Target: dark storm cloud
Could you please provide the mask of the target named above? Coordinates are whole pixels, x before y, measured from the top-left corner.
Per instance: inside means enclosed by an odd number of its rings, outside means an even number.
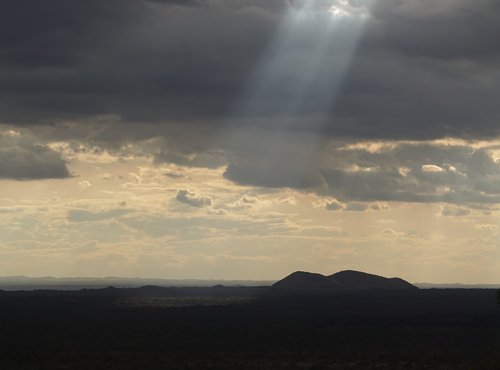
[[[45,140],[88,141],[94,145],[119,150],[124,143],[137,142],[158,162],[214,168],[228,164],[225,177],[240,184],[315,189],[345,201],[399,200],[404,201],[493,202],[500,200],[498,165],[484,149],[471,154],[468,147],[405,146],[379,153],[334,148],[334,161],[322,143],[332,138],[340,142],[376,139],[428,139],[445,137],[486,138],[499,136],[500,98],[500,45],[496,39],[500,31],[500,6],[497,0],[375,0],[354,55],[345,71],[338,60],[348,60],[356,19],[342,19],[342,32],[326,38],[322,56],[313,71],[316,42],[326,31],[325,9],[336,1],[318,0],[316,6],[324,12],[295,32],[279,56],[276,35],[283,37],[283,18],[296,1],[265,0],[105,0],[9,0],[2,2],[0,14],[0,122],[16,125],[37,124],[37,135]],[[46,150],[40,157],[56,165],[51,177],[68,176],[63,160],[45,146],[31,146],[27,152]],[[262,74],[273,57],[276,71],[254,100]],[[3,149],[12,159],[21,144]],[[316,144],[302,137],[319,133],[322,137]],[[368,0],[350,1],[351,5],[360,9]],[[227,134],[228,128],[236,128],[248,134]],[[19,178],[11,166],[7,177]],[[353,172],[352,165],[371,170]],[[285,126],[290,130],[286,135],[279,131]]]
[[[269,187],[274,188],[290,187],[300,189],[317,188],[323,185],[323,179],[318,169],[318,158],[321,154],[316,149],[317,137],[304,134],[260,131],[255,130],[251,132],[243,131],[238,135],[232,135],[229,142],[222,143],[228,161],[228,165],[224,174],[225,178],[240,184]]]
[[[231,159],[224,176],[238,184],[263,186],[274,188],[290,187],[314,191],[321,195],[333,197],[343,202],[353,202],[353,207],[349,209],[354,211],[359,202],[390,201],[403,202],[440,202],[473,205],[500,203],[500,162],[492,157],[491,151],[495,148],[478,148],[468,144],[447,144],[436,142],[394,143],[376,150],[337,143],[325,145],[318,149],[314,156],[308,156],[303,153],[295,159],[297,142],[290,142],[290,148],[275,150],[269,156],[264,153],[241,159]],[[340,203],[333,201],[327,209],[335,210],[341,208]],[[307,157],[310,161],[303,163]]]
[[[322,173],[325,179],[328,193],[342,200],[373,201],[378,200],[416,202],[483,203],[496,203],[500,201],[500,163],[492,158],[487,149],[474,148],[467,145],[449,145],[406,143],[372,152],[365,149],[352,149],[338,148],[333,150],[330,161],[323,165]]]
[[[412,138],[417,139],[456,136],[472,137],[498,135],[498,119],[500,112],[497,102],[500,96],[498,85],[500,78],[497,66],[500,59],[500,46],[496,36],[500,31],[500,4],[493,0],[482,0],[473,2],[462,0],[425,1],[379,0],[374,2],[371,21],[367,25],[357,56],[354,60],[335,111],[338,122],[331,125],[330,129],[365,137],[392,138]]]
[[[114,114],[129,122],[146,121],[204,124],[216,129],[243,97],[256,68],[271,44],[290,2],[253,0],[144,1],[138,0],[77,1],[73,0],[17,0],[3,2],[0,14],[0,96],[0,121],[14,123],[54,122],[66,118],[80,118],[100,114]],[[288,113],[299,129],[308,130],[313,120],[323,123],[325,134],[362,137],[424,138],[447,136],[481,136],[498,134],[497,118],[500,114],[498,85],[500,74],[496,67],[500,49],[496,36],[500,31],[500,6],[494,0],[464,1],[376,0],[366,30],[334,106],[325,86],[335,73],[335,56],[327,55],[316,79],[319,83],[304,98],[301,108]],[[282,83],[269,90],[268,105],[257,112],[245,112],[249,117],[230,117],[242,124],[272,126],[283,119],[283,99],[292,91],[311,50],[309,45],[322,31],[321,21],[304,28],[302,40],[298,40],[293,53],[284,56]],[[325,9],[327,1],[317,1],[318,8]]]
[[[37,144],[28,138],[20,137],[18,133],[12,131],[5,133],[0,133],[0,179],[28,180],[56,178],[69,178],[70,174],[66,166],[66,162],[62,159],[60,155],[46,146]]]
[[[263,157],[253,158],[242,159],[229,163],[226,171],[224,175],[226,178],[241,184],[277,188],[288,187],[300,189],[312,188],[321,185],[322,181],[321,177],[315,168],[311,168],[300,161],[299,162],[285,161],[279,161]]]
[[[160,120],[206,118],[228,110],[231,102],[227,99],[238,91],[266,43],[275,25],[266,9],[245,11],[246,7],[224,6],[224,2],[195,1],[170,1],[152,2],[136,0],[79,1],[51,0],[41,2],[36,0],[3,1],[0,16],[0,47],[2,69],[0,73],[1,120],[13,122],[53,121],[62,118],[72,118],[100,114],[115,114],[130,120]]]
[[[495,0],[480,0],[471,2],[466,0],[426,0],[414,1],[392,0],[376,0],[372,12],[375,21],[371,24],[366,37],[367,41],[373,43],[374,47],[393,51],[410,56],[441,59],[464,59],[476,60],[482,58],[488,59],[493,56],[500,54],[500,46],[497,41],[497,35],[500,30],[500,3]]]

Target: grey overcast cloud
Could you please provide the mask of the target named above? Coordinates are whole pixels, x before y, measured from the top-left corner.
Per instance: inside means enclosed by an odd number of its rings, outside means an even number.
[[[412,281],[500,283],[500,42],[500,2],[493,0],[99,0],[3,0],[0,15],[0,275],[106,276],[110,275],[177,278],[273,279],[297,269],[324,272],[350,268],[403,277]]]

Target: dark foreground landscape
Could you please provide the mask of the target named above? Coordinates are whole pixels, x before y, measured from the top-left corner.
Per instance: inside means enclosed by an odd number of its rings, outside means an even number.
[[[396,291],[370,290],[320,292],[279,292],[267,287],[229,287],[217,286],[212,288],[165,288],[149,287],[130,289],[101,289],[74,291],[36,291],[0,292],[0,366],[1,370],[20,369],[290,369],[500,369],[500,310],[497,305],[495,290],[439,289]]]

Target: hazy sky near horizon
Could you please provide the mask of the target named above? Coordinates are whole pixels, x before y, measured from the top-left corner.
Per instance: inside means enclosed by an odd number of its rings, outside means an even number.
[[[398,276],[414,282],[500,283],[500,43],[500,3],[496,0],[39,0],[4,0],[0,16],[0,275],[109,276],[221,279],[277,279],[297,269],[328,274],[347,268],[389,276]]]

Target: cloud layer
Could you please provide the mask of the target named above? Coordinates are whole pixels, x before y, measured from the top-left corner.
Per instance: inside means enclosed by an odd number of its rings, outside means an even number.
[[[493,0],[442,0],[434,1],[408,0],[314,1],[303,18],[293,18],[302,1],[271,0],[138,1],[126,0],[71,2],[63,0],[6,0],[0,18],[0,94],[0,122],[9,123],[12,129],[36,132],[37,140],[2,136],[0,177],[14,179],[64,178],[70,176],[63,154],[71,149],[74,158],[86,148],[95,156],[152,157],[155,163],[215,169],[225,167],[224,177],[238,184],[275,188],[289,187],[314,192],[346,202],[399,201],[412,202],[499,203],[500,174],[494,139],[499,136],[500,99],[498,62],[500,51],[496,36],[500,31],[499,5]],[[187,191],[178,195],[179,202],[209,204]],[[388,144],[378,151],[362,146],[376,141]],[[463,138],[462,144],[450,145],[435,139]],[[474,143],[479,139],[491,140],[490,146],[477,148]],[[342,14],[331,14],[331,6],[343,7]],[[53,142],[65,143],[56,150]]]
[[[129,122],[154,121],[169,125],[179,121],[220,127],[220,122],[237,106],[257,77],[256,68],[263,63],[289,10],[286,0],[196,1],[88,1],[82,2],[21,0],[5,2],[0,18],[2,65],[0,80],[2,99],[1,121],[38,123],[103,114],[114,114]],[[311,40],[324,33],[331,18],[324,8],[333,1],[316,1],[317,18],[300,26],[300,34],[282,56],[280,83],[268,92],[266,107],[244,113],[249,117],[233,117],[238,123],[273,127],[285,118],[306,131],[316,120],[325,126],[325,134],[371,138],[433,138],[445,136],[498,135],[499,97],[498,85],[500,74],[496,67],[500,52],[496,36],[500,31],[499,6],[494,0],[464,1],[377,0],[371,9],[356,55],[350,64],[338,97],[325,96],[326,86],[337,77],[335,67],[342,56],[342,40],[335,34],[326,40],[326,52],[317,68],[314,89],[310,89],[299,110],[287,117],[281,116],[283,99],[290,95],[295,84],[303,77],[303,66],[311,54]],[[345,17],[344,22],[346,40],[354,22]],[[255,113],[266,114],[259,120],[255,120]],[[351,1],[353,7],[368,2]]]
[[[0,179],[30,180],[54,178],[69,178],[70,174],[65,162],[58,153],[46,146],[33,142],[31,138],[22,137],[18,132],[10,130],[0,134]]]

